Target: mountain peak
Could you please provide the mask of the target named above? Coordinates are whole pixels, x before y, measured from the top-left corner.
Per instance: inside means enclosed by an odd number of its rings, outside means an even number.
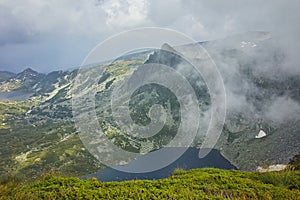
[[[41,74],[34,70],[30,68],[26,68],[26,69],[16,75],[16,78],[19,79],[23,80],[27,79],[31,79],[34,78],[34,79],[39,77],[43,74]]]
[[[38,72],[29,67],[24,70],[22,70],[24,71],[20,73],[36,73],[37,75]]]

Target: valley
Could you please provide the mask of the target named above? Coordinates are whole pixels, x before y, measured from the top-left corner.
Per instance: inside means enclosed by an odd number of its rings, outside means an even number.
[[[239,170],[248,171],[254,171],[260,166],[264,166],[280,164],[288,164],[294,156],[300,152],[300,122],[300,94],[299,90],[300,76],[285,72],[270,74],[264,72],[274,66],[277,71],[284,61],[284,56],[276,44],[268,34],[263,32],[258,32],[240,35],[222,40],[200,43],[205,47],[216,63],[222,75],[227,95],[227,111],[225,124],[221,135],[215,147],[231,163]],[[96,172],[106,167],[91,154],[85,146],[73,120],[72,105],[72,95],[76,89],[74,86],[78,70],[56,71],[44,75],[29,68],[18,74],[8,73],[1,73],[0,94],[1,101],[0,106],[0,155],[0,176],[37,177],[50,171],[73,176],[80,176]],[[148,138],[139,138],[128,130],[134,130],[134,125],[127,130],[122,130],[114,120],[110,106],[112,93],[120,82],[137,72],[138,66],[142,64],[163,64],[180,71],[191,85],[197,96],[202,119],[208,116],[211,104],[211,98],[204,80],[200,77],[194,77],[193,68],[187,64],[184,60],[176,55],[177,51],[190,51],[191,46],[171,47],[167,45],[163,45],[161,50],[155,50],[122,57],[110,63],[89,67],[86,72],[98,81],[94,88],[85,87],[82,91],[87,93],[91,90],[97,90],[95,108],[100,126],[109,140],[124,150],[143,154],[162,148],[170,142],[175,136],[181,120],[179,101],[170,90],[159,85],[151,84],[146,85],[135,91],[129,103],[129,108],[133,121],[140,125],[148,125],[151,121],[148,114],[152,105],[159,104],[166,110],[166,123],[156,136]],[[23,99],[6,99],[2,94],[11,92],[31,95]],[[205,136],[199,133],[192,143],[192,147],[200,148]],[[104,69],[103,74],[94,74],[98,66]],[[83,116],[87,111],[85,105],[81,105]],[[266,134],[262,137],[256,137],[262,130]],[[247,45],[246,41],[250,41],[252,45]],[[271,46],[274,51],[268,51]],[[186,68],[182,69],[183,64]]]

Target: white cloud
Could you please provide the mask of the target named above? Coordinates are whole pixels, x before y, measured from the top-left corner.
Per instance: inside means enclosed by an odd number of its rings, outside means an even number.
[[[300,12],[298,11],[299,1],[295,0],[284,1],[280,0],[267,1],[253,0],[238,1],[234,0],[160,0],[47,0],[24,0],[20,1],[0,0],[0,67],[19,66],[31,65],[30,58],[25,59],[23,55],[35,54],[41,57],[47,57],[39,52],[37,48],[32,48],[30,44],[38,42],[40,47],[47,50],[47,46],[62,52],[69,51],[85,52],[91,49],[81,50],[85,48],[91,48],[91,44],[95,45],[113,34],[133,28],[147,26],[155,26],[172,28],[182,32],[198,40],[208,40],[226,37],[226,36],[253,30],[271,31],[286,38],[282,43],[290,53],[292,65],[300,62],[297,55],[300,50],[300,42],[297,41],[300,34]],[[55,62],[55,57],[50,57],[54,54],[49,51],[48,59],[40,59],[36,64],[52,66]],[[71,58],[66,58],[65,65],[62,58],[56,65],[69,66]],[[7,50],[12,51],[14,55],[7,56]],[[73,44],[68,47],[64,44]],[[73,65],[79,64],[76,60]],[[83,42],[78,42],[81,38]]]
[[[101,32],[101,25],[104,24],[105,18],[105,13],[97,6],[95,0],[76,0],[78,1],[66,0],[61,1],[59,0],[26,0],[18,1],[2,0],[0,3],[0,8],[1,8],[7,11],[6,16],[3,17],[0,24],[5,24],[5,26],[15,26],[15,24],[10,25],[10,20],[17,22],[23,29],[23,34],[27,36],[33,36],[37,34],[55,34],[59,33],[76,34],[82,34],[97,33]]]
[[[150,0],[149,3],[149,18],[155,26],[168,26],[172,24],[187,14],[188,14],[188,10],[186,10],[184,6],[184,2],[181,0]]]
[[[145,0],[108,0],[103,3],[101,7],[105,11],[106,15],[106,24],[110,26],[121,28],[128,28],[133,27],[144,24],[147,20],[148,8],[148,2]]]

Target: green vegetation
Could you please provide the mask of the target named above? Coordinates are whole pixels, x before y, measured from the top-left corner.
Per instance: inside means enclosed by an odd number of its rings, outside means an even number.
[[[0,180],[7,176],[13,176],[26,178],[31,177],[37,177],[50,171],[59,171],[67,175],[82,175],[99,170],[103,166],[95,160],[83,146],[72,122],[66,121],[55,121],[50,119],[36,118],[29,118],[25,113],[37,102],[31,101],[22,102],[14,101],[0,101],[0,154],[1,158],[0,165]]]
[[[8,80],[15,75],[14,73],[5,71],[0,71],[0,83]]]
[[[0,101],[0,129],[5,129],[10,128],[10,126],[8,122],[12,118],[18,118],[18,117],[26,112],[30,106],[30,102],[26,102],[10,101]]]
[[[0,85],[0,92],[7,92],[19,89],[22,87],[22,84],[20,80],[12,80],[14,81],[2,82]]]
[[[293,159],[291,160],[290,164],[292,169],[296,170],[300,170],[300,153],[297,153],[299,154],[295,155]]]
[[[118,60],[113,62],[108,65],[107,69],[107,73],[111,74],[112,77],[121,77],[123,75],[133,72],[135,68],[134,67],[138,65],[143,64],[143,60]]]
[[[267,173],[244,172],[215,169],[196,169],[188,171],[177,169],[171,177],[159,180],[138,180],[119,182],[99,182],[93,178],[89,180],[81,180],[77,178],[56,176],[52,174],[45,176],[39,180],[31,182],[21,183],[14,179],[10,181],[3,182],[0,186],[0,199],[81,199],[300,199],[300,175],[299,171],[287,171]],[[283,177],[287,181],[282,181]]]
[[[38,92],[35,96],[26,101],[0,101],[0,180],[4,177],[9,176],[13,176],[25,178],[32,177],[37,177],[50,171],[60,172],[65,175],[75,176],[87,174],[97,171],[103,167],[84,147],[76,131],[74,124],[71,119],[72,118],[70,95],[69,90],[72,84],[76,71],[68,72],[61,72],[59,71],[50,73],[32,89],[33,93],[37,88]],[[118,77],[134,71],[134,66],[142,63],[141,60],[130,61],[124,60],[119,60],[108,65],[106,73],[109,74],[103,82],[103,88],[111,86]],[[7,83],[2,82],[0,89]],[[28,69],[27,72],[35,74]]]
[[[160,180],[137,180],[133,181],[100,183],[94,178],[85,181],[77,178],[64,176],[79,176],[94,172],[104,167],[83,146],[72,120],[71,99],[72,89],[77,70],[67,72],[57,71],[44,76],[29,69],[10,81],[0,82],[0,91],[27,90],[34,93],[33,97],[25,102],[10,101],[0,102],[0,199],[122,199],[223,199],[300,199],[300,171],[288,171],[262,173],[231,171],[212,169],[198,169],[187,171],[176,169],[171,177]],[[139,64],[145,63],[141,58],[130,60],[117,60],[107,65],[102,75],[95,73],[98,66],[86,71],[87,76],[98,81],[96,100],[96,109],[101,127],[107,136],[117,145],[128,151],[145,153],[153,149],[158,148],[169,142],[176,132],[180,118],[179,107],[176,97],[166,88],[150,85],[144,86],[135,91],[129,102],[132,118],[137,124],[146,125],[151,121],[148,114],[151,106],[157,104],[161,105],[168,111],[166,124],[157,136],[146,140],[140,139],[120,130],[112,116],[110,96],[118,82],[134,72]],[[281,163],[287,163],[288,155],[294,155],[297,150],[296,141],[300,123],[298,119],[290,120],[279,125],[266,121],[253,121],[251,114],[244,115],[240,112],[227,115],[227,121],[220,140],[219,146],[223,154],[240,169],[255,170],[257,166],[270,165],[279,158]],[[261,89],[258,94],[254,93],[249,93],[249,101],[260,110],[276,94],[280,94],[288,88],[293,98],[298,99],[297,87],[300,79],[297,77],[286,83],[281,83],[254,77],[251,71],[244,71],[245,76]],[[210,104],[210,98],[205,84],[193,77],[188,70],[184,70],[185,75],[201,101],[201,108],[204,113]],[[157,58],[151,56],[154,63],[174,65],[182,62],[173,56],[156,53]],[[293,160],[289,169],[300,170],[300,153]],[[267,137],[258,140],[254,138],[262,127],[267,133]],[[62,175],[51,174],[41,177],[41,174],[49,173],[49,171],[58,172]],[[84,89],[86,85],[82,84],[77,90]],[[82,109],[86,108],[83,102]],[[284,133],[289,134],[283,137]]]
[[[100,165],[84,147],[78,135],[74,129],[74,124],[66,122],[62,123],[47,121],[42,123],[37,127],[25,123],[21,119],[17,126],[23,129],[17,129],[14,125],[9,129],[0,129],[1,159],[4,163],[0,169],[0,178],[4,175],[12,175],[26,178],[36,176],[52,171],[59,171],[67,175],[81,175],[99,170]]]

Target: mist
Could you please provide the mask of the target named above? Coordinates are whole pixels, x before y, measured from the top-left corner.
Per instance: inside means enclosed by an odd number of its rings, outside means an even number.
[[[299,92],[300,76],[299,69],[300,67],[291,51],[288,51],[284,43],[284,39],[270,33],[264,32],[250,32],[202,44],[209,53],[219,69],[223,79],[226,91],[227,117],[227,122],[238,115],[249,124],[254,122],[258,124],[267,123],[271,126],[277,126],[291,120],[299,120],[300,116],[300,100]]]

